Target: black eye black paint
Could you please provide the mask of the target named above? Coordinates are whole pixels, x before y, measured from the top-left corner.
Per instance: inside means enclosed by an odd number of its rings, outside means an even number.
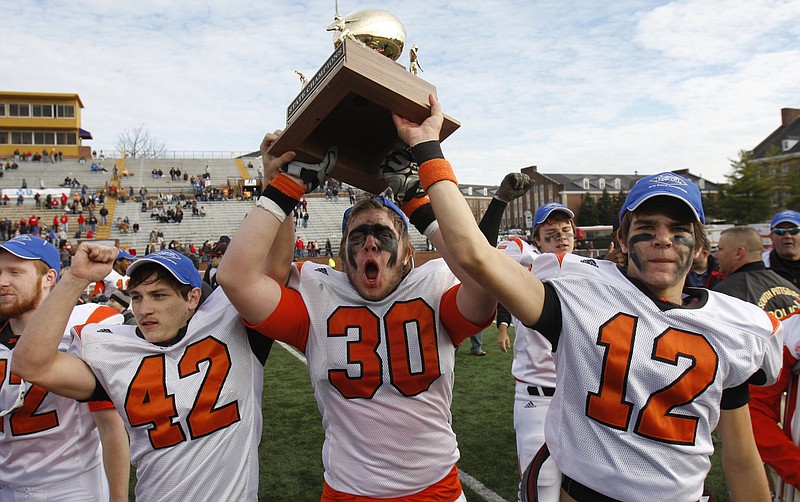
[[[363,224],[351,230],[348,236],[347,245],[348,257],[348,261],[355,271],[358,269],[354,258],[356,249],[364,244],[368,236],[372,236],[377,241],[377,245],[380,251],[385,251],[390,254],[390,258],[388,262],[389,267],[394,266],[397,261],[399,245],[399,241],[391,228],[384,225],[378,224],[371,225]]]

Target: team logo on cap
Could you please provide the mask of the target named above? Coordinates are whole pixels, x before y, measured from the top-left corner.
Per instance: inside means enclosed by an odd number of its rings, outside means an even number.
[[[176,262],[183,260],[183,255],[171,250],[163,250],[158,252],[154,255]]]
[[[688,186],[684,178],[681,177],[672,173],[662,173],[650,179],[649,182],[657,184],[662,185],[670,186],[685,192],[688,191],[684,187]]]
[[[24,242],[33,242],[33,240],[29,235],[25,234],[24,234],[12,239],[15,242],[22,243],[20,244],[24,245]]]

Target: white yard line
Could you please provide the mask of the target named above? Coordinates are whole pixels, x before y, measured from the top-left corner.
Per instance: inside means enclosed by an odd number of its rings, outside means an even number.
[[[464,471],[459,469],[459,477],[462,483],[467,486],[486,501],[489,502],[508,502],[479,481]],[[299,360],[307,365],[307,361],[305,356],[295,348],[283,342],[278,341],[277,343]]]

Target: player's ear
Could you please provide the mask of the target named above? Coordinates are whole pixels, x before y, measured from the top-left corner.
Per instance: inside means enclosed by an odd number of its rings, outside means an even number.
[[[53,269],[49,269],[43,277],[43,281],[42,286],[47,289],[52,288],[56,284],[57,280],[57,272]]]
[[[202,290],[199,288],[193,288],[190,292],[188,298],[189,303],[188,308],[192,310],[196,309],[198,307],[202,294]]]

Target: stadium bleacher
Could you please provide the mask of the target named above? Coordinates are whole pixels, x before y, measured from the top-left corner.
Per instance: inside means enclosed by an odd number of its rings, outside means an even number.
[[[91,171],[91,161],[81,164],[77,161],[20,163],[18,170],[6,171],[1,179],[3,188],[20,188],[24,178],[29,189],[38,189],[40,178],[46,188],[63,190],[69,197],[80,190],[60,186],[68,175],[87,185],[88,194],[98,193],[116,184],[113,178],[114,164],[124,165],[132,176],[119,178],[120,188],[129,191],[132,187],[135,197],[124,203],[113,199],[109,200],[108,226],[99,226],[96,238],[118,239],[120,246],[135,249],[141,257],[148,243],[151,230],[161,230],[167,243],[175,239],[184,245],[193,244],[198,250],[207,239],[216,242],[221,235],[233,236],[247,213],[254,206],[250,200],[197,201],[198,207],[205,206],[206,217],[192,216],[192,208],[183,208],[184,217],[181,223],[161,223],[151,217],[150,211],[142,212],[138,194],[141,187],[147,188],[147,199],[155,199],[168,193],[174,196],[182,194],[190,200],[194,197],[192,185],[182,177],[201,176],[208,171],[211,186],[236,186],[243,175],[242,165],[252,161],[255,169],[244,169],[244,173],[254,178],[262,159],[245,159],[244,163],[231,159],[128,159],[120,160],[107,158],[93,160],[107,171]],[[328,200],[321,194],[312,194],[307,197],[309,218],[307,228],[298,227],[296,234],[306,242],[314,240],[324,255],[325,240],[330,238],[333,254],[337,254],[341,235],[341,219],[344,212],[350,205],[347,197],[340,197],[338,201]],[[62,210],[36,210],[32,198],[26,198],[23,206],[17,206],[13,196],[8,206],[0,206],[0,217],[18,221],[23,217],[27,220],[33,213],[41,217],[43,223],[49,226],[55,213],[62,214]],[[426,239],[412,228],[412,241],[418,251],[426,250]],[[127,217],[131,228],[127,233],[122,232],[116,223]],[[77,228],[76,215],[70,215],[71,240],[76,244],[73,234]],[[181,170],[181,179],[173,181],[168,175],[172,167]],[[151,173],[155,169],[165,173],[161,178],[154,178]],[[132,230],[134,223],[139,223],[139,230],[136,234]]]

